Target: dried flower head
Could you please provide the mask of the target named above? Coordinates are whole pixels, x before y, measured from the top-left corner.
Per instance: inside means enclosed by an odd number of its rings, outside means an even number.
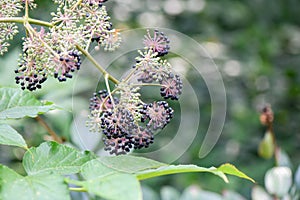
[[[77,51],[70,51],[72,52],[68,52],[60,53],[59,56],[55,56],[52,58],[52,62],[54,74],[54,78],[56,78],[61,82],[66,81],[68,77],[69,78],[72,78],[71,72],[73,72],[80,69],[81,61],[79,54]]]
[[[47,65],[49,57],[47,55],[49,54],[48,49],[41,45],[38,37],[43,38],[45,35],[44,29],[42,27],[41,30],[37,32],[37,37],[31,36],[24,39],[23,46],[23,53],[21,58],[19,61],[19,68],[15,72],[17,75],[15,79],[17,84],[20,84],[22,89],[27,89],[31,91],[42,88],[41,84],[46,81],[49,73],[48,69],[48,65]]]
[[[147,30],[147,34],[145,36],[144,43],[145,47],[153,50],[153,52],[157,52],[157,56],[163,56],[167,54],[170,48],[169,44],[170,42],[168,38],[167,38],[163,32],[159,32],[158,30],[154,30],[154,34],[152,37],[149,30]]]
[[[73,77],[72,73],[80,69],[81,61],[81,54],[80,48],[88,50],[92,42],[95,41],[107,51],[112,51],[119,47],[120,43],[120,34],[113,28],[105,6],[101,5],[107,0],[85,0],[81,1],[73,0],[53,0],[58,6],[56,12],[51,13],[52,17],[51,23],[54,24],[48,30],[41,28],[40,33],[29,24],[25,26],[28,34],[23,43],[24,48],[19,64],[19,69],[16,70],[17,75],[16,82],[20,84],[22,89],[34,90],[41,88],[41,84],[50,76],[57,78],[61,82]],[[16,15],[23,7],[24,2],[34,9],[35,5],[33,0],[22,0],[18,3],[9,0],[7,3],[0,2],[1,11],[0,16],[8,17]],[[11,23],[0,23],[0,54],[6,51],[9,45],[5,40],[11,39],[17,32],[17,27]]]
[[[14,35],[16,35],[18,32],[18,28],[15,23],[0,23],[0,55],[2,55],[9,50],[8,49],[8,47],[11,45],[6,41],[8,40],[12,40]],[[2,18],[9,17],[13,17],[18,15],[22,8],[21,2],[16,1],[12,0],[7,0],[5,1],[0,1],[0,17]]]
[[[90,107],[89,107],[91,111],[94,110],[103,110],[101,111],[111,110],[113,107],[112,101],[109,96],[107,91],[105,90],[101,90],[97,93],[94,93],[92,98],[90,98]],[[114,102],[117,102],[117,100],[115,97]]]
[[[263,108],[260,115],[260,120],[261,124],[265,125],[269,125],[273,122],[274,118],[274,115],[270,105],[267,105],[264,107]]]
[[[147,127],[152,129],[155,130],[164,128],[170,121],[172,119],[173,115],[173,109],[170,107],[169,106],[167,102],[163,101],[158,101],[160,102],[149,103],[151,104],[146,104],[143,106],[144,114],[141,121],[144,122],[148,121],[147,123]]]
[[[182,92],[182,82],[179,76],[177,75],[172,74],[174,73],[169,73],[168,75],[163,78],[160,82],[162,86],[160,90],[160,95],[166,99],[170,98],[170,99],[174,100],[178,100],[179,96]]]

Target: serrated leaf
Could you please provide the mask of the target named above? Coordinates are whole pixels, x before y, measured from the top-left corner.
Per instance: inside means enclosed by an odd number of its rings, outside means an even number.
[[[22,118],[26,116],[31,117],[35,117],[39,114],[42,114],[51,110],[55,108],[54,104],[50,102],[43,103],[36,99],[33,94],[27,91],[23,91],[19,89],[15,88],[0,88],[0,120],[3,119],[15,119]]]
[[[119,156],[108,156],[99,158],[99,161],[103,164],[110,168],[114,169],[118,171],[129,173],[135,173],[139,171],[155,168],[157,168],[163,166],[167,166],[167,164],[163,163],[153,160],[141,157],[132,156],[128,155],[121,155]]]
[[[10,126],[6,124],[0,124],[0,144],[14,146],[16,146],[27,149],[27,145],[22,136],[14,129]]]
[[[41,174],[30,176],[23,177],[18,174],[12,170],[4,166],[0,166],[0,199],[7,200],[15,199],[30,200],[66,200],[70,199],[69,191],[67,186],[64,182],[64,178],[58,175],[52,174]]]
[[[0,192],[2,191],[2,187],[9,182],[11,182],[19,178],[22,178],[22,176],[18,174],[13,170],[5,166],[0,164]]]
[[[136,177],[130,174],[116,172],[116,173],[105,176],[98,177],[87,181],[83,182],[82,186],[90,193],[95,194],[106,199],[113,200],[127,200],[131,199],[138,200],[142,200],[142,194],[140,184]]]
[[[253,180],[233,166],[229,164],[225,164],[217,168],[213,167],[207,168],[201,167],[194,165],[169,165],[145,158],[123,155],[125,156],[107,157],[103,157],[89,161],[82,166],[81,171],[82,177],[88,180],[82,183],[82,182],[77,183],[77,185],[82,186],[87,189],[91,193],[96,194],[102,197],[110,199],[119,199],[120,197],[113,195],[119,194],[120,186],[122,191],[129,191],[128,185],[133,184],[133,183],[127,184],[126,179],[133,181],[132,177],[136,178],[136,181],[164,175],[188,172],[207,172],[212,173],[222,178],[225,182],[229,181],[224,173],[233,175],[253,181]],[[103,185],[109,180],[112,184],[108,190],[108,191],[102,189],[108,187]],[[130,199],[128,196],[123,199]],[[137,199],[137,195],[136,197],[132,199]],[[120,179],[114,177],[120,177]],[[140,194],[140,187],[139,189],[138,188]]]
[[[217,168],[217,170],[226,174],[232,175],[242,178],[252,181],[254,183],[255,181],[251,178],[239,170],[233,165],[228,163],[224,164]]]
[[[88,180],[97,177],[104,177],[113,174],[118,173],[118,171],[103,164],[100,160],[101,159],[94,159],[84,164],[81,169],[81,173],[84,178]]]
[[[136,173],[137,176],[139,180],[142,180],[159,176],[165,175],[182,173],[193,172],[207,172],[212,173],[220,177],[226,182],[228,182],[228,180],[225,174],[214,167],[207,168],[201,167],[194,165],[171,165],[167,166],[163,166],[156,169],[153,169],[141,171]]]
[[[81,185],[90,193],[95,194],[104,198],[109,199],[117,199],[115,200],[124,199],[124,200],[131,199],[142,199],[142,194],[141,189],[139,183],[137,179],[134,175],[126,173],[121,172],[109,167],[102,163],[100,159],[96,159],[88,162],[82,166],[81,173],[83,177],[87,180]]]
[[[102,157],[98,159],[88,162],[93,166],[97,166],[99,169],[99,171],[90,169],[85,171],[87,177],[99,172],[100,174],[114,172],[112,171],[124,172],[128,173],[135,174],[139,180],[147,179],[150,178],[164,175],[181,173],[192,172],[207,172],[212,173],[222,178],[225,182],[229,182],[225,174],[233,175],[253,181],[252,179],[237,169],[237,168],[230,164],[225,164],[217,168],[213,167],[207,168],[201,167],[194,165],[169,165],[149,159],[139,157],[124,155],[123,156],[107,157]],[[85,167],[88,167],[87,163]]]
[[[36,148],[34,147],[29,149],[25,154],[23,160],[23,164],[25,171],[29,174],[35,174],[49,172],[53,172],[61,174],[71,174],[79,172],[80,169],[83,164],[95,158],[94,154],[90,152],[81,152],[75,149],[62,144],[59,144],[55,142],[44,142],[40,146]]]

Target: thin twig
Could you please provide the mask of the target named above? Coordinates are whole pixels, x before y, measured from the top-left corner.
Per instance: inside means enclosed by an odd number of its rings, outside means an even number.
[[[109,76],[108,74],[105,74],[104,79],[105,77],[105,82],[108,93],[111,100],[113,106],[115,107],[115,105],[111,92],[108,80]]]
[[[79,188],[73,187],[69,187],[70,192],[71,191],[78,192],[87,192],[87,190],[86,189],[81,187]]]
[[[0,22],[3,23],[11,23],[15,22],[16,23],[20,23],[29,22],[31,24],[39,25],[47,27],[52,27],[53,25],[54,24],[45,21],[29,18],[27,19],[23,17],[6,17],[4,18],[0,18]]]
[[[40,116],[38,116],[35,118],[40,124],[40,125],[44,127],[52,138],[53,138],[53,140],[59,143],[63,143],[63,139],[62,141],[61,137],[58,136],[48,125]]]
[[[88,60],[90,60],[93,64],[104,76],[107,75],[108,75],[108,79],[115,83],[115,84],[119,84],[119,81],[114,77],[107,72],[88,52],[79,45],[76,45],[76,48],[84,54]]]

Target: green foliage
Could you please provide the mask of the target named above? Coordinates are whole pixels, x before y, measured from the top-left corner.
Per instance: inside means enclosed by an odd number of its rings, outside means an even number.
[[[54,109],[55,107],[53,103],[49,102],[42,102],[36,99],[33,94],[27,91],[23,91],[19,89],[15,88],[7,88],[3,87],[1,88],[0,89],[0,97],[1,101],[0,106],[0,119],[16,119],[26,117],[35,117],[39,114],[42,114]]]
[[[21,135],[14,129],[10,126],[6,124],[0,124],[0,144],[7,145],[16,146],[27,149],[27,145],[25,141]]]
[[[68,174],[73,174],[79,172],[81,166],[88,161],[93,159],[96,157],[90,152],[81,152],[77,151],[73,148],[53,142],[43,143],[37,148],[33,147],[28,150],[25,154],[23,160],[23,165],[26,172],[30,175],[42,173],[47,173]]]
[[[36,200],[50,200],[54,199],[61,200],[66,200],[70,199],[70,198],[66,183],[64,183],[64,178],[56,174],[51,174],[49,173],[26,176],[25,177],[21,176],[12,170],[0,164],[0,177],[1,189],[0,196],[2,200],[9,199]]]
[[[186,172],[209,172],[221,177],[226,182],[228,181],[225,174],[229,174],[244,178],[251,180],[250,178],[238,170],[234,166],[227,164],[223,165],[218,168],[205,168],[192,165],[169,165],[145,158],[130,156],[106,157],[100,157],[94,160],[95,156],[90,152],[81,152],[71,147],[53,142],[46,142],[37,147],[33,147],[27,150],[23,158],[23,166],[28,175],[23,177],[5,166],[1,165],[1,188],[0,193],[4,199],[19,199],[27,193],[26,198],[31,199],[68,199],[66,183],[70,183],[79,187],[74,189],[70,188],[70,190],[87,191],[88,193],[93,194],[109,199],[142,199],[142,193],[139,181],[146,179],[164,175],[181,173]],[[62,175],[70,175],[80,173],[84,180],[64,179]],[[23,191],[20,193],[12,192],[17,190]]]
[[[39,114],[44,113],[55,108],[52,103],[43,103],[36,99],[33,94],[13,88],[0,88],[1,96],[2,100],[0,104],[2,124],[0,124],[0,143],[6,145],[21,147],[27,150],[22,159],[24,169],[28,176],[22,176],[13,170],[3,165],[0,165],[0,199],[70,199],[70,190],[79,191],[85,191],[90,194],[99,196],[108,199],[142,199],[142,190],[140,184],[140,180],[147,179],[164,175],[191,172],[208,172],[217,175],[227,182],[229,182],[225,174],[230,174],[246,179],[253,180],[229,164],[225,164],[217,168],[213,167],[209,168],[200,167],[195,165],[170,165],[141,157],[127,156],[123,155],[115,157],[96,157],[92,152],[88,151],[81,152],[72,147],[54,142],[46,142],[41,144],[37,147],[32,147],[28,149],[26,142],[20,134],[9,125],[5,123],[7,119],[16,119],[24,117],[35,117]],[[82,174],[76,179],[66,178],[62,175],[71,175]],[[70,186],[69,184],[75,185],[75,188]]]

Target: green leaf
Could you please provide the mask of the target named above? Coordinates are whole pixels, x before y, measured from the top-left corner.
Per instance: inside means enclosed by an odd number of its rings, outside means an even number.
[[[73,181],[74,185],[82,186],[89,192],[108,199],[141,199],[141,190],[137,180],[141,180],[164,175],[188,172],[207,172],[212,173],[222,178],[225,182],[229,182],[225,174],[230,174],[253,181],[253,180],[230,164],[225,164],[217,168],[213,167],[207,168],[201,167],[194,165],[169,165],[145,158],[123,155],[124,156],[106,157],[101,157],[101,158],[92,160],[84,164],[81,169],[81,175],[88,181],[80,182]],[[129,195],[135,195],[133,196],[127,196]]]
[[[182,173],[193,172],[207,172],[212,173],[220,177],[226,182],[228,182],[228,180],[225,174],[214,167],[207,168],[201,167],[194,165],[168,165],[170,166],[166,166],[160,167],[156,169],[152,169],[138,172],[136,174],[139,180],[142,180],[159,176],[165,175]]]
[[[4,166],[0,166],[0,199],[7,200],[15,199],[30,200],[53,200],[51,199],[60,200],[68,200],[70,199],[68,187],[64,182],[64,178],[58,175],[52,174],[41,174],[30,176],[23,177],[18,174],[12,170]]]
[[[0,124],[0,144],[15,146],[16,146],[27,149],[27,145],[22,136],[15,130],[10,126],[6,124]]]
[[[106,199],[115,200],[127,200],[131,199],[138,200],[142,200],[142,194],[140,184],[136,177],[130,174],[116,172],[116,173],[111,174],[106,176],[99,177],[92,179],[89,180],[83,183],[82,187],[86,188],[89,193],[95,194]]]
[[[141,157],[137,157],[128,155],[121,155],[119,156],[113,156],[101,157],[99,160],[100,162],[110,168],[114,169],[118,171],[129,173],[135,173],[139,171],[166,166],[168,165],[164,163],[163,163],[153,160]]]
[[[23,160],[23,164],[25,171],[29,174],[33,174],[49,172],[53,172],[61,174],[71,174],[79,172],[80,169],[83,164],[95,158],[94,154],[88,151],[84,152],[80,152],[73,148],[54,142],[44,142],[40,146],[36,148],[34,147],[29,149],[25,154]]]
[[[50,110],[54,109],[56,107],[53,103],[49,102],[47,102],[43,103],[36,99],[33,94],[27,91],[23,91],[19,89],[15,88],[0,88],[0,119],[13,119],[22,118],[26,116],[31,117],[35,117],[39,114],[42,114],[49,111]]]
[[[19,178],[22,178],[22,176],[18,174],[13,170],[5,166],[0,164],[0,192],[2,191],[2,187],[7,184],[7,183],[12,182]]]
[[[194,165],[169,165],[149,159],[134,156],[122,155],[123,156],[107,157],[102,157],[96,160],[91,161],[86,164],[81,172],[87,177],[92,177],[96,175],[103,175],[116,172],[121,172],[130,173],[136,175],[139,180],[141,180],[164,175],[183,173],[192,172],[207,172],[212,173],[222,178],[225,182],[229,182],[225,174],[233,175],[253,181],[252,179],[237,169],[237,168],[230,164],[225,164],[217,168],[213,167],[207,168],[201,167]],[[97,170],[92,169],[97,167]]]
[[[233,165],[228,163],[227,163],[225,164],[224,164],[217,168],[217,169],[219,172],[223,172],[223,173],[232,175],[242,178],[252,181],[254,183],[256,182],[251,178],[239,170]]]
[[[255,181],[249,177],[242,172],[240,171],[234,166],[230,164],[225,164],[217,168],[213,167],[207,168],[201,167],[194,165],[174,165],[164,166],[154,169],[146,170],[138,172],[136,174],[139,180],[141,180],[159,176],[173,174],[191,172],[207,172],[212,173],[218,176],[224,180],[225,182],[229,182],[225,174],[228,174],[240,177],[241,178],[247,179],[253,182]]]
[[[97,177],[107,176],[112,174],[119,173],[116,170],[104,165],[100,160],[101,159],[94,159],[84,164],[81,169],[81,173],[84,178],[88,180]]]
[[[96,159],[90,161],[83,165],[81,171],[82,175],[87,181],[83,182],[82,186],[87,189],[88,193],[92,193],[107,199],[125,200],[132,199],[142,199],[142,194],[140,185],[137,179],[134,175],[126,173],[121,172],[114,169],[103,164],[100,159]]]

